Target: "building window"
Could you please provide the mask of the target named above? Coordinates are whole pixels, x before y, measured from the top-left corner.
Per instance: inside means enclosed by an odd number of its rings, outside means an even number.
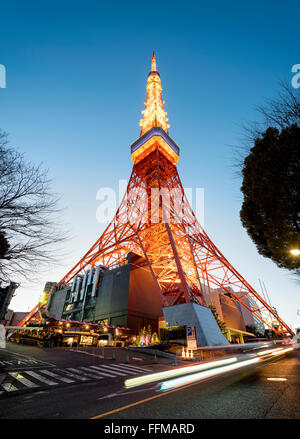
[[[106,318],[107,319],[98,320],[96,323],[104,325],[108,325],[108,319]]]

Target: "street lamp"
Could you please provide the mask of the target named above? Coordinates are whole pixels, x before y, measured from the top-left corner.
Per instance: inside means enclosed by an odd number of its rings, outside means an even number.
[[[290,253],[294,256],[299,256],[300,254],[300,250],[295,248],[295,249],[290,250]]]

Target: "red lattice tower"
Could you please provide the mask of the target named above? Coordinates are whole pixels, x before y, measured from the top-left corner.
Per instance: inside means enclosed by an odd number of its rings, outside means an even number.
[[[125,195],[114,217],[102,235],[83,257],[56,286],[68,285],[75,276],[82,274],[87,270],[100,264],[110,267],[128,263],[127,256],[129,252],[133,252],[145,258],[157,287],[161,295],[164,306],[187,302],[195,302],[204,306],[203,287],[217,287],[229,295],[275,332],[293,334],[291,330],[278,315],[232,266],[209,238],[197,220],[187,199],[178,174],[176,164],[179,158],[179,148],[168,134],[167,114],[164,110],[161,95],[161,83],[159,74],[156,69],[155,55],[153,54],[151,71],[148,76],[147,85],[147,97],[141,123],[141,135],[131,146],[131,155],[134,165]],[[21,324],[27,323],[34,314],[28,316]]]

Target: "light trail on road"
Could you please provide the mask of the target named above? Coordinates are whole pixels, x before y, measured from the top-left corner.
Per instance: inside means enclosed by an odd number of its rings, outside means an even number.
[[[233,357],[215,361],[203,363],[187,367],[182,367],[166,371],[146,375],[125,380],[124,385],[127,388],[131,388],[144,385],[152,382],[165,380],[166,379],[176,377],[182,375],[187,375],[186,381],[189,382],[188,377],[191,378],[192,374],[196,372],[203,372],[203,377],[216,375],[245,366],[252,363],[257,363],[259,360],[263,360],[265,356],[270,355],[274,356],[281,355],[294,349],[291,347],[285,349],[281,347],[267,350],[256,354],[256,358],[252,360],[244,360],[238,361],[238,357]],[[237,363],[237,365],[230,367],[233,363]],[[227,366],[227,368],[222,369],[221,366]],[[200,373],[199,379],[203,379],[201,375]],[[216,373],[211,372],[216,369]]]
[[[163,382],[160,387],[162,391],[171,389],[185,385],[196,381],[200,381],[204,379],[222,374],[231,371],[244,367],[248,366],[255,363],[257,363],[261,360],[258,358],[253,358],[255,359],[245,360],[237,363],[219,367],[211,370],[207,370],[194,374],[188,375],[183,377],[177,378]]]
[[[160,390],[164,391],[179,387],[187,384],[216,376],[221,374],[239,369],[259,362],[265,361],[268,359],[260,358],[259,354],[263,353],[258,353],[256,358],[248,360],[242,360],[234,364],[230,364],[225,366],[217,367],[194,374],[188,375],[183,377],[177,378],[163,382],[160,386]],[[282,355],[293,350],[294,350],[293,346],[285,349],[283,348],[275,349],[268,352],[273,356]]]
[[[146,384],[151,382],[158,381],[180,375],[184,375],[203,370],[221,366],[227,364],[233,363],[237,361],[236,356],[231,358],[210,362],[204,363],[192,366],[187,367],[183,367],[162,372],[158,372],[153,374],[149,374],[145,376],[138,377],[129,379],[126,380],[124,384],[126,388],[134,387]]]

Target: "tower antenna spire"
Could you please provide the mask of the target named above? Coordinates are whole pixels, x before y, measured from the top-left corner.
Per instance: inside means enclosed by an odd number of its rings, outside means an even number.
[[[157,70],[156,63],[156,59],[154,49],[153,52],[152,59],[151,72],[156,72]]]
[[[141,136],[151,129],[151,128],[159,126],[168,134],[168,127],[169,129],[167,114],[164,109],[164,102],[161,95],[162,89],[160,76],[157,70],[155,52],[153,51],[152,57],[151,70],[148,76],[146,88],[147,94],[145,105],[145,109],[142,111],[143,117],[140,121],[141,131]]]

